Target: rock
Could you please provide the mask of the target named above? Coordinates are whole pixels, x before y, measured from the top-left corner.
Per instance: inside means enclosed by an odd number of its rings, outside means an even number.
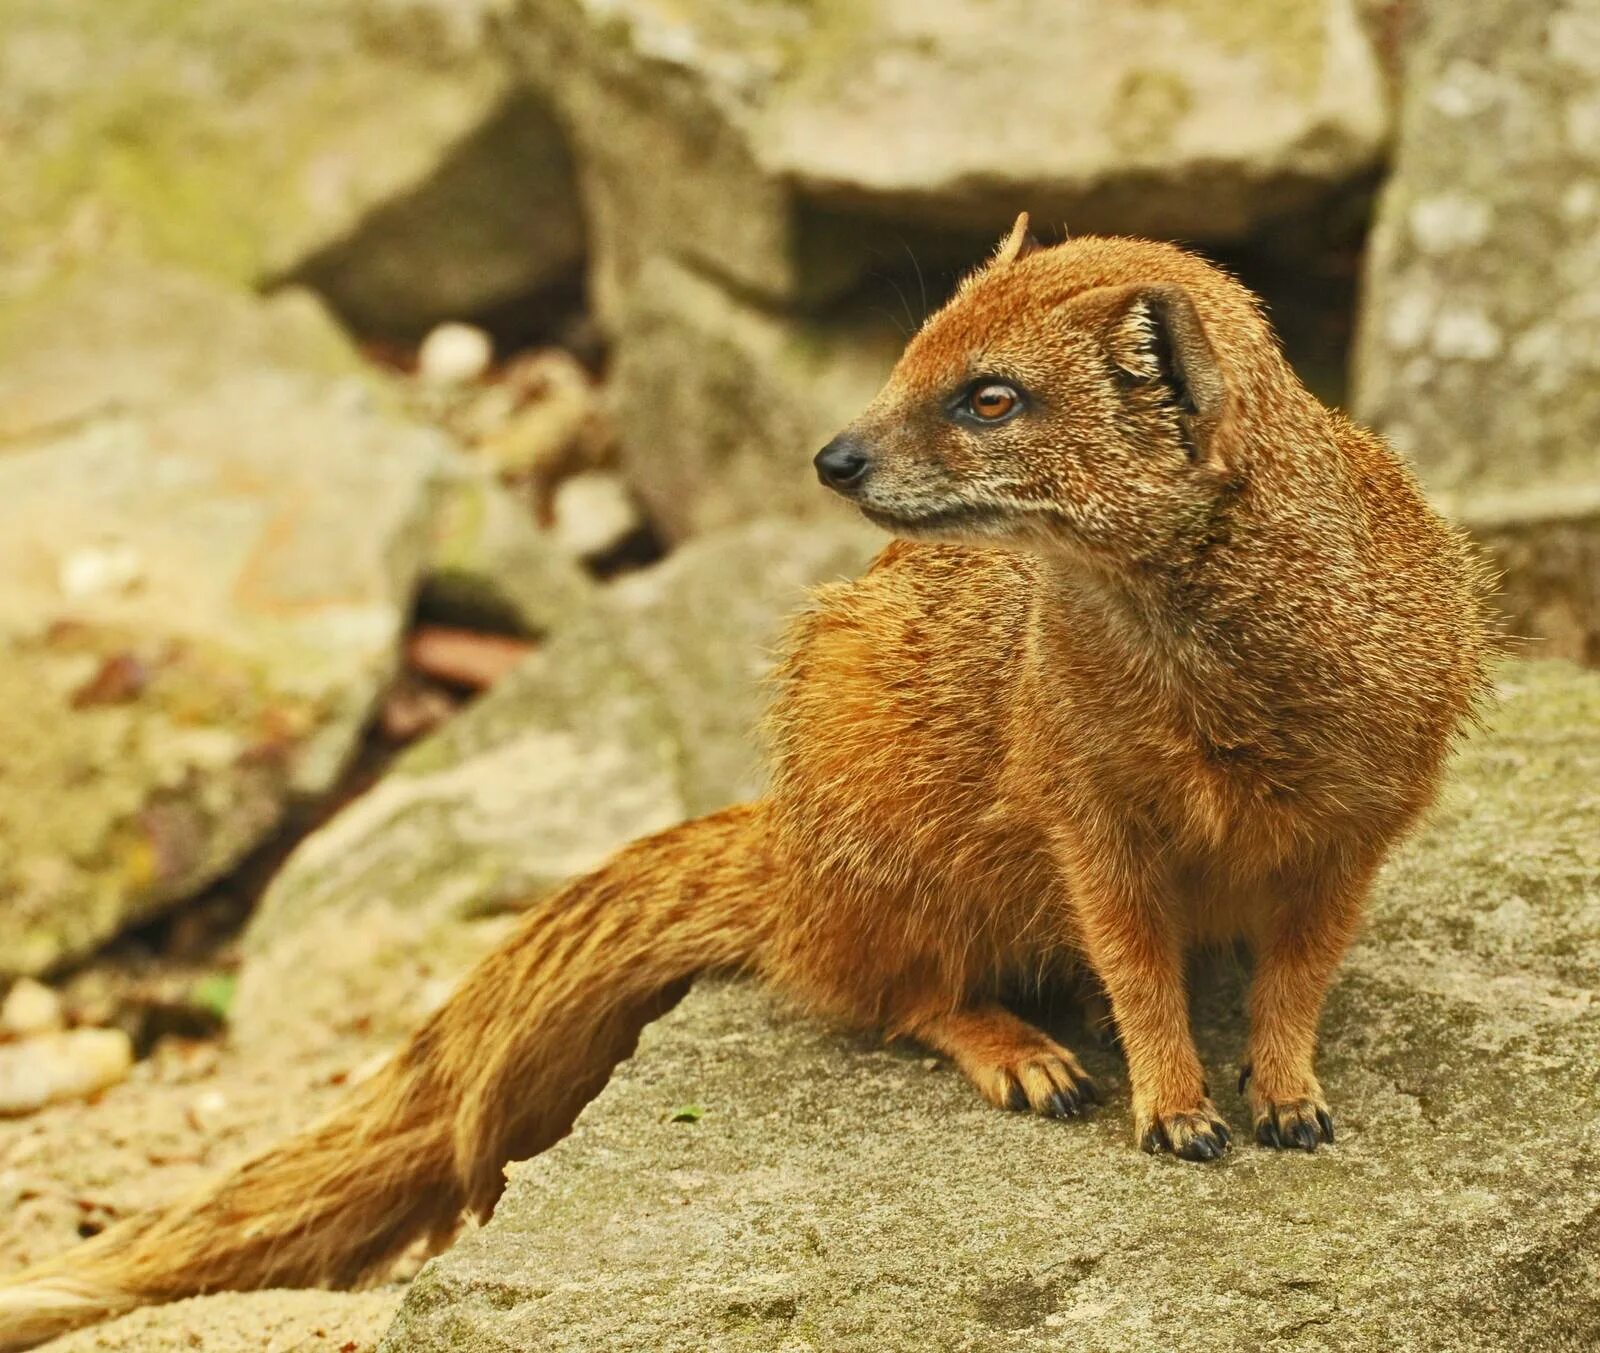
[[[642,519],[625,483],[617,475],[603,471],[586,471],[567,478],[556,487],[552,499],[552,538],[559,549],[570,558],[587,561],[601,559],[615,551],[643,527]]]
[[[643,498],[651,520],[672,540],[746,522],[755,516],[817,514],[834,508],[816,482],[811,456],[871,400],[899,355],[905,336],[888,314],[850,309],[828,318],[785,317],[742,300],[704,278],[659,258],[645,268],[618,332],[609,387],[626,477]]]
[[[60,1030],[65,1022],[61,999],[53,989],[24,976],[13,983],[0,1007],[0,1039],[25,1037]]]
[[[460,386],[470,384],[482,378],[493,361],[493,341],[486,332],[476,326],[452,321],[437,326],[428,333],[418,352],[418,375],[425,382],[443,386]]]
[[[0,973],[43,972],[213,881],[273,831],[289,803],[324,792],[338,776],[396,663],[398,641],[419,573],[442,439],[403,420],[303,296],[266,308],[194,280],[127,267],[86,273],[0,314],[0,401],[9,435],[0,454],[0,836]]]
[[[1376,164],[1388,129],[1379,67],[1349,0],[1301,0],[1221,6],[1181,0],[1108,8],[1088,0],[1052,4],[952,5],[752,6],[729,0],[670,10],[649,0],[617,0],[604,6],[540,0],[523,7],[514,23],[525,70],[570,128],[582,172],[598,270],[601,315],[641,287],[638,265],[662,254],[768,300],[808,302],[841,294],[876,260],[900,253],[903,225],[952,226],[995,238],[1022,206],[1075,229],[1230,239]]]
[[[853,571],[876,541],[862,528],[764,522],[695,544],[603,594],[609,600],[570,611],[531,657],[433,736],[406,752],[378,784],[303,842],[268,888],[246,935],[244,964],[232,1013],[234,1039],[245,1050],[286,1041],[307,1047],[357,1030],[375,1046],[404,1035],[508,924],[508,914],[637,837],[744,796],[759,786],[752,755],[762,672],[782,620],[803,598],[803,586]]]
[[[132,1040],[121,1029],[77,1029],[63,1032],[43,1033],[16,1042],[0,1044],[0,1116],[28,1113],[52,1102],[89,1096],[121,1081],[133,1064]]]
[[[47,1345],[50,1353],[146,1353],[153,1349],[190,1350],[194,1353],[278,1353],[371,1353],[400,1298],[397,1288],[358,1293],[339,1293],[315,1290],[221,1293],[135,1311],[111,1322],[63,1336]]]
[[[1505,630],[1525,653],[1600,666],[1600,514],[1568,516],[1558,510],[1552,514],[1533,512],[1496,517],[1484,512],[1469,521],[1501,581],[1495,604],[1505,618]]]
[[[65,264],[108,254],[178,263],[250,287],[289,279],[311,282],[361,329],[419,335],[438,320],[484,312],[572,274],[580,258],[583,236],[566,146],[543,106],[529,96],[487,37],[487,6],[446,0],[309,0],[287,10],[266,0],[105,6],[94,0],[9,0],[0,16],[0,161],[5,162],[7,190],[0,202],[0,296],[27,290]]]
[[[650,680],[674,714],[684,752],[683,789],[687,810],[696,815],[758,794],[763,787],[759,727],[765,704],[764,679],[788,617],[804,607],[809,588],[858,575],[888,538],[850,513],[840,511],[833,516],[809,522],[770,518],[692,539],[651,569],[625,576],[606,590],[617,618],[616,630],[634,666]]]
[[[368,381],[366,368],[323,306],[305,290],[287,289],[264,302],[187,273],[133,263],[85,266],[63,273],[27,295],[0,305],[0,441],[7,445],[85,423],[111,413],[138,414],[163,407],[241,370],[290,368],[333,380]]]
[[[514,1170],[492,1220],[422,1270],[383,1341],[389,1353],[480,1347],[639,1350],[1119,1349],[1193,1344],[1198,1329],[1217,1348],[1582,1349],[1600,1339],[1595,1212],[1595,1068],[1600,1065],[1600,838],[1600,680],[1557,664],[1509,666],[1493,728],[1462,752],[1434,820],[1385,872],[1369,923],[1331,992],[1319,1069],[1338,1116],[1339,1144],[1305,1157],[1241,1146],[1214,1168],[1145,1156],[1132,1147],[1122,1064],[1074,1023],[1064,1032],[1113,1091],[1093,1122],[1057,1123],[989,1109],[953,1069],[926,1070],[922,1053],[835,1034],[743,986],[704,985],[651,1030],[566,1140]],[[1203,1058],[1237,1128],[1243,1108],[1230,1089],[1244,1034],[1241,965],[1223,959],[1196,981],[1196,1027]]]
[[[1354,375],[1356,411],[1413,457],[1430,491],[1450,513],[1476,531],[1507,567],[1512,617],[1574,657],[1600,653],[1600,479],[1594,467],[1600,436],[1600,253],[1593,244],[1600,226],[1600,27],[1592,4],[1487,0],[1470,6],[1420,6],[1403,62],[1403,92],[1395,166],[1382,195],[1370,245]]]
[[[420,608],[427,617],[447,623],[524,635],[541,635],[559,631],[601,605],[593,581],[533,524],[529,508],[486,473],[458,462],[444,478],[431,529],[428,562]]]
[[[358,1024],[378,1043],[407,1033],[454,978],[506,928],[508,913],[595,864],[617,846],[682,818],[675,731],[658,698],[623,659],[601,616],[574,617],[529,659],[442,729],[404,754],[379,783],[303,842],[271,883],[247,932],[234,1017],[234,1035],[245,1048],[290,1035],[313,1044]]]

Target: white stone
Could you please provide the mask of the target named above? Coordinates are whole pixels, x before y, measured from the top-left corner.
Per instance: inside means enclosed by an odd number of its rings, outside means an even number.
[[[102,596],[130,592],[144,577],[144,562],[138,550],[126,544],[107,543],[103,545],[76,550],[62,559],[58,572],[58,585],[63,595],[72,600],[86,600]]]
[[[559,548],[571,557],[586,559],[602,555],[619,544],[640,525],[639,512],[624,482],[614,474],[595,471],[572,476],[557,488],[552,503],[552,532]]]
[[[64,1017],[60,997],[53,989],[30,978],[22,978],[14,983],[0,1007],[0,1037],[19,1038],[56,1030],[64,1025]]]
[[[437,386],[460,386],[472,383],[482,378],[493,360],[493,341],[486,332],[472,325],[454,322],[437,325],[426,337],[418,353],[418,374],[423,381]]]
[[[47,1034],[0,1046],[0,1116],[27,1113],[50,1103],[87,1097],[123,1080],[134,1062],[131,1038],[121,1029],[81,1029]]]

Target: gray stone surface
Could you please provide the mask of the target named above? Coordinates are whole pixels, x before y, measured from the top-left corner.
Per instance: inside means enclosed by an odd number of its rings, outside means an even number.
[[[1371,239],[1354,378],[1356,411],[1414,459],[1429,489],[1448,511],[1488,540],[1508,568],[1509,610],[1569,656],[1592,657],[1600,643],[1600,607],[1593,599],[1600,575],[1591,564],[1567,578],[1574,555],[1593,554],[1600,531],[1600,205],[1600,8],[1593,0],[1480,0],[1476,3],[1418,5],[1403,52],[1398,143]]]
[[[510,914],[633,839],[752,792],[754,738],[766,652],[808,585],[857,571],[877,542],[849,523],[831,530],[784,522],[757,522],[742,530],[707,537],[619,589],[595,593],[586,605],[563,603],[542,645],[523,665],[438,732],[406,753],[376,786],[303,841],[273,881],[250,925],[233,1017],[235,1037],[245,1049],[360,1035],[378,1044],[405,1035],[467,965],[505,930]],[[542,577],[559,580],[535,607],[571,581],[541,559],[535,569],[510,572],[524,587]]]
[[[442,440],[396,415],[312,302],[291,296],[268,306],[178,275],[119,268],[79,276],[0,312],[0,739],[0,973],[42,970],[74,957],[221,875],[273,829],[291,800],[325,791],[337,777],[391,671],[421,557]]]
[[[472,627],[537,635],[559,631],[583,612],[603,604],[601,594],[587,574],[559,550],[548,534],[536,528],[529,508],[482,468],[464,459],[452,465],[441,483],[436,510],[431,525],[421,603],[429,618]]]
[[[569,126],[580,161],[600,272],[600,303],[633,288],[638,265],[661,253],[728,280],[735,289],[787,301],[831,295],[857,277],[877,244],[898,249],[894,231],[873,233],[872,218],[998,233],[1023,205],[1075,228],[1226,238],[1373,165],[1382,149],[1388,118],[1377,64],[1349,0],[1244,1],[1174,0],[1110,7],[1095,2],[757,5],[721,0],[686,7],[639,0],[531,0],[515,19],[525,68]]]
[[[154,257],[245,285],[303,276],[364,326],[405,331],[504,302],[572,272],[582,253],[582,229],[565,145],[547,113],[530,99],[486,35],[488,5],[460,0],[303,0],[289,7],[264,0],[153,0],[108,4],[93,0],[9,0],[0,10],[0,161],[5,162],[6,192],[0,196],[0,296],[26,290],[65,264],[84,257]]]
[[[831,519],[808,522],[767,518],[691,540],[656,567],[621,580],[608,591],[618,634],[632,662],[656,687],[674,715],[682,748],[682,786],[687,812],[697,814],[758,794],[764,785],[758,729],[766,700],[764,680],[786,619],[804,605],[809,588],[858,575],[887,541],[887,535],[866,525],[852,512],[840,511]]]
[[[609,387],[624,469],[660,529],[672,540],[740,523],[762,513],[810,514],[837,512],[837,504],[818,485],[810,459],[823,444],[870,401],[898,357],[906,336],[892,315],[868,306],[822,318],[780,314],[737,297],[712,280],[659,257],[641,270],[638,288],[622,308]]]
[[[449,983],[505,928],[506,914],[599,861],[624,842],[672,824],[683,816],[676,731],[658,696],[625,661],[601,614],[577,617],[475,704],[404,755],[378,784],[304,841],[273,880],[250,925],[234,1013],[235,1034],[244,1045],[272,1045],[289,1025],[313,1041],[360,1022],[380,1038],[400,1038],[448,991]]]
[[[1385,872],[1368,926],[1333,989],[1320,1070],[1338,1116],[1339,1144],[1307,1157],[1243,1147],[1215,1168],[1144,1156],[1131,1146],[1123,1068],[1069,1018],[1064,1031],[1113,1091],[1094,1122],[1063,1124],[990,1110],[950,1068],[825,1030],[743,986],[704,986],[651,1031],[567,1140],[517,1168],[493,1220],[422,1270],[382,1344],[387,1353],[483,1348],[530,1350],[1087,1350],[1171,1347],[1427,1350],[1586,1350],[1600,1338],[1600,1189],[1595,1112],[1600,1063],[1600,680],[1552,663],[1507,667],[1494,728],[1464,750],[1434,820]],[[1226,958],[1204,966],[1195,983],[1199,1045],[1225,1112],[1244,1125],[1231,1085],[1243,1038],[1241,964]],[[699,1121],[669,1121],[691,1104]]]

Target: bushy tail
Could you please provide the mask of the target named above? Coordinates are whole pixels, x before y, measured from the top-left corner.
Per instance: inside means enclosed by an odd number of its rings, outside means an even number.
[[[765,938],[773,881],[757,804],[723,811],[635,843],[535,908],[379,1074],[361,1086],[322,1124],[244,1163],[220,1180],[151,1215],[136,1217],[0,1287],[0,1351],[27,1348],[56,1334],[143,1305],[211,1291],[286,1286],[350,1286],[425,1232],[448,1237],[465,1208],[486,1216],[502,1190],[504,1162],[529,1156],[555,1143],[632,1049],[643,1026],[676,1003],[698,972],[749,965]]]

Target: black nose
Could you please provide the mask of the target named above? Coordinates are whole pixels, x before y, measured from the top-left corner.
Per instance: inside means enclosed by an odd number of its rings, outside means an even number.
[[[814,462],[820,481],[828,487],[841,492],[860,482],[865,476],[871,460],[856,442],[844,436],[835,438],[816,455]]]

